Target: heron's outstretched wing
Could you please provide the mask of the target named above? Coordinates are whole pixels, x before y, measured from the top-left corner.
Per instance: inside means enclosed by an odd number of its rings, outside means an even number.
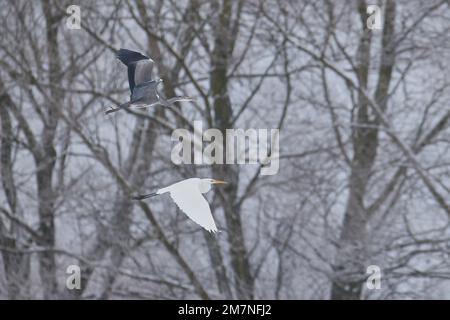
[[[154,64],[153,60],[149,59],[145,60],[138,61],[135,65],[134,78],[134,81],[136,86],[143,83],[147,82],[152,81],[152,76],[153,64]]]
[[[207,201],[199,191],[195,190],[185,190],[179,188],[170,191],[170,196],[181,210],[192,220],[208,231],[211,232],[217,232],[217,228],[212,215],[211,210]]]
[[[148,81],[152,81],[153,60],[146,56],[138,52],[125,49],[120,49],[116,55],[121,62],[127,66],[128,70],[128,77],[130,90],[132,94],[135,86]]]

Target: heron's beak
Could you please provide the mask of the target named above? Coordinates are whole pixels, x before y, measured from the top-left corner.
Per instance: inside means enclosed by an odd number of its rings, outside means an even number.
[[[214,180],[214,178],[212,184],[227,184],[227,182],[220,180]]]

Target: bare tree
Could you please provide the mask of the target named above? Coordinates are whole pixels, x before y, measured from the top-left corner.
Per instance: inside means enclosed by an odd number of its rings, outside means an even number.
[[[371,299],[448,297],[449,181],[450,172],[448,163],[450,111],[446,105],[450,92],[447,75],[449,12],[447,1],[377,1],[382,19],[381,29],[368,28],[367,1],[228,1],[224,0],[154,1],[109,1],[104,3],[76,1],[82,13],[80,29],[67,28],[69,2],[43,0],[39,2],[18,1],[2,3],[0,53],[0,296],[12,299],[44,298],[233,299]],[[171,134],[177,127],[192,131],[194,120],[202,120],[204,130],[215,128],[226,138],[227,128],[280,128],[280,171],[271,177],[261,174],[265,164],[176,165],[171,162]],[[154,74],[163,79],[162,96],[190,95],[196,98],[194,102],[145,110],[127,109],[105,117],[106,108],[124,101],[128,94],[125,67],[115,60],[115,51],[121,47],[144,52],[155,61]],[[133,194],[153,190],[189,177],[213,177],[230,182],[206,195],[221,233],[212,235],[192,223],[164,196],[140,203],[130,199]],[[66,267],[72,263],[81,266],[81,290],[68,290],[65,286]],[[378,265],[382,271],[382,290],[369,290],[366,285],[368,265]]]

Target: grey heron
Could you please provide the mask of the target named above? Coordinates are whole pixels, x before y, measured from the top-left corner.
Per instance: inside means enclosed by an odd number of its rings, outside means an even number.
[[[138,52],[122,48],[117,51],[116,57],[127,66],[129,86],[131,94],[130,97],[130,101],[124,103],[115,108],[106,111],[105,114],[109,114],[120,110],[124,108],[133,107],[144,108],[158,105],[167,106],[179,101],[193,101],[192,98],[185,96],[178,96],[167,99],[160,96],[157,89],[158,85],[164,81],[161,79],[152,79],[152,74],[154,61],[148,57]]]

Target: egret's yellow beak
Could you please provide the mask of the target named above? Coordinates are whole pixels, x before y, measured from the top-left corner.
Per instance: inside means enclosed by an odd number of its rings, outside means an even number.
[[[220,180],[216,180],[214,178],[212,184],[227,184],[227,182]]]

